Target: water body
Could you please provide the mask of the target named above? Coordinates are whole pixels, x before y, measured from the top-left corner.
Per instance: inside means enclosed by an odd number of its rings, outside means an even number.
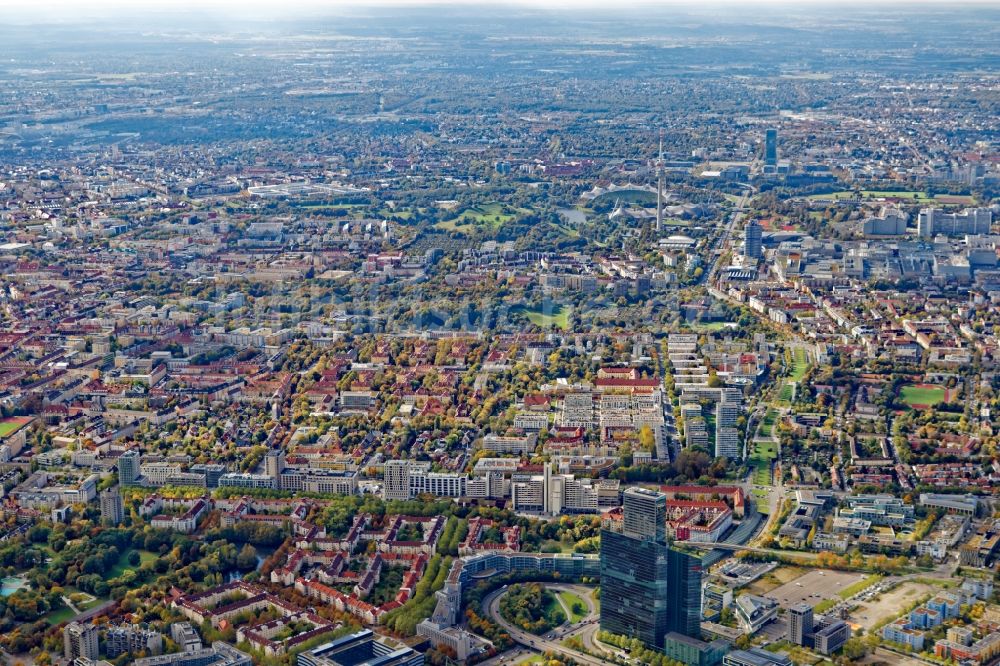
[[[561,215],[569,225],[579,225],[586,222],[586,214],[581,211],[574,209],[558,209],[557,213]]]
[[[258,547],[257,562],[255,569],[255,571],[259,571],[265,560],[273,554],[276,548],[272,548]],[[245,574],[250,572],[242,572],[236,568],[226,573],[226,582],[235,582],[241,580]]]
[[[28,587],[28,582],[26,579],[19,577],[7,577],[2,579],[0,586],[0,596],[6,597],[11,595],[20,590]]]

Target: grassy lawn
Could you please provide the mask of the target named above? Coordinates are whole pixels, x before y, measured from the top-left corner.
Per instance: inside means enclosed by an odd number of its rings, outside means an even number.
[[[115,566],[110,569],[107,573],[106,579],[115,578],[121,576],[126,570],[138,568],[128,564],[128,556],[131,550],[122,554]],[[140,567],[145,564],[157,560],[157,555],[151,552],[143,550],[139,550],[140,560]]]
[[[64,595],[70,598],[78,610],[83,611],[88,610],[103,603],[106,599],[96,597],[71,586],[64,587]]]
[[[912,407],[918,406],[933,406],[945,401],[946,395],[946,391],[944,387],[928,385],[914,385],[905,385],[901,388],[900,395],[902,402]]]
[[[756,502],[757,509],[758,513],[765,514],[769,513],[769,505],[767,492],[759,489],[753,489],[753,496]],[[755,483],[756,481],[756,472],[755,474]]]
[[[691,325],[691,329],[698,332],[715,332],[723,330],[727,327],[727,322],[699,322]]]
[[[793,352],[793,362],[791,371],[788,377],[790,381],[801,382],[809,368],[808,358],[804,349],[796,347]]]
[[[866,589],[880,582],[883,578],[883,576],[878,574],[873,574],[868,576],[864,579],[848,586],[838,592],[838,596],[842,599],[845,600]]]
[[[569,319],[571,308],[561,305],[559,305],[552,309],[551,313],[547,314],[537,309],[530,309],[524,306],[515,306],[510,312],[523,314],[531,323],[544,329],[555,327],[565,330],[569,328]]]
[[[782,384],[777,396],[777,400],[781,403],[789,404],[793,397],[793,383],[800,383],[804,378],[810,367],[807,354],[802,348],[795,348],[793,351],[791,367],[789,369],[789,374]]]
[[[535,664],[540,664],[546,662],[546,658],[542,655],[534,654],[518,662],[517,666],[529,666]]]
[[[45,620],[51,625],[54,626],[72,619],[75,615],[72,609],[64,605],[58,609],[51,612],[45,616]]]
[[[753,449],[749,459],[750,466],[754,469],[753,478],[753,484],[766,486],[771,484],[771,462],[777,458],[777,444],[772,442],[757,442],[753,444]],[[772,436],[774,424],[777,418],[777,413],[773,410],[769,410],[761,422],[760,431],[761,436],[768,437]],[[758,496],[758,506],[764,504],[766,509],[766,499],[762,501]]]
[[[759,432],[762,437],[771,437],[773,433],[773,428],[777,419],[777,412],[773,409],[769,409],[762,420],[760,425]]]
[[[753,594],[760,595],[764,595],[781,586],[791,582],[802,576],[806,571],[800,567],[789,565],[781,565],[751,583],[740,590]]]
[[[550,223],[550,227],[551,226],[567,237],[571,239],[579,238],[581,234],[577,230],[565,225],[560,224]]]
[[[809,665],[811,666],[822,661],[821,657],[800,646],[796,645],[784,640],[768,644],[764,649],[772,653],[783,652],[788,654],[795,664]]]
[[[587,606],[583,599],[578,595],[572,592],[566,591],[558,592],[558,596],[569,612],[569,621],[572,623],[577,623],[586,617],[587,613]]]
[[[443,230],[465,232],[474,230],[478,227],[487,227],[493,231],[499,229],[502,225],[515,219],[520,215],[529,213],[528,209],[513,208],[497,203],[493,203],[466,209],[455,218],[437,223],[434,227]]]
[[[838,598],[830,598],[820,601],[814,608],[814,613],[821,614],[827,611],[842,600]]]

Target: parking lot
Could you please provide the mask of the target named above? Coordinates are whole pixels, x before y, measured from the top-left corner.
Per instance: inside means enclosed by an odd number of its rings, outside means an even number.
[[[767,593],[767,596],[776,600],[785,608],[799,603],[806,602],[813,606],[826,599],[838,598],[838,592],[855,583],[865,579],[865,574],[824,570],[813,570]]]

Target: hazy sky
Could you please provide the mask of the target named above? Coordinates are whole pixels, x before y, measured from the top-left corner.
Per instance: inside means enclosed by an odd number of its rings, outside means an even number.
[[[231,23],[235,27],[269,21],[295,20],[302,17],[331,18],[365,13],[366,7],[390,12],[392,7],[411,8],[426,6],[496,7],[513,6],[526,10],[556,11],[591,10],[601,14],[619,14],[621,18],[634,11],[655,7],[696,16],[753,16],[754,8],[771,9],[787,7],[799,16],[813,9],[840,12],[847,5],[866,11],[876,10],[884,6],[905,15],[905,5],[922,8],[934,7],[949,10],[960,6],[989,7],[991,11],[1000,9],[1000,0],[0,0],[0,29],[6,21],[7,26],[88,23],[128,24],[138,29],[173,28],[190,19],[190,28],[205,27],[220,19]]]
[[[374,6],[386,7],[453,4],[468,6],[513,4],[534,7],[577,8],[603,8],[620,7],[624,5],[652,5],[697,8],[713,5],[783,4],[798,8],[828,5],[833,6],[851,4],[871,7],[881,5],[937,5],[972,4],[1000,7],[1000,0],[896,0],[645,0],[615,0],[613,4],[605,0],[337,0],[0,0],[0,9],[17,13],[56,16],[69,14],[82,15],[112,11],[137,12],[141,11],[218,10],[237,13],[260,12],[289,14],[299,12],[334,12],[339,8]]]

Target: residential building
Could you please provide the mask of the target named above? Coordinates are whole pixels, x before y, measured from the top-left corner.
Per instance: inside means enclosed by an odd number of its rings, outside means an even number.
[[[71,622],[63,629],[64,647],[64,655],[66,659],[71,660],[82,657],[94,660],[98,659],[99,654],[98,641],[98,626],[88,623]]]
[[[99,493],[101,520],[105,525],[118,526],[124,521],[124,507],[120,488],[116,485]]]
[[[118,457],[117,464],[119,477],[119,481],[123,486],[136,485],[141,474],[141,455],[138,449],[132,449],[125,452]]]
[[[141,627],[133,624],[109,628],[105,634],[105,653],[110,658],[115,658],[123,654],[134,655],[140,653],[146,653],[150,655],[158,655],[162,652],[163,646],[162,636],[159,632]]]

